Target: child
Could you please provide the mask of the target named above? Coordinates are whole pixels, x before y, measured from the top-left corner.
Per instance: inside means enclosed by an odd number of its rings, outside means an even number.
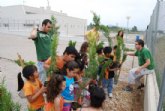
[[[66,72],[67,72],[66,76],[63,77],[66,79],[66,87],[64,91],[62,93],[63,98],[67,101],[69,102],[66,103],[65,101],[63,111],[70,111],[71,107],[71,104],[74,100],[74,86],[73,86],[75,82],[74,83],[74,78],[77,73],[78,73],[79,69],[79,68],[78,64],[74,61],[71,61],[67,63],[66,66]]]
[[[46,88],[43,86],[38,78],[39,75],[37,71],[37,67],[33,65],[29,65],[24,67],[22,72],[24,77],[27,81],[24,83],[22,77],[21,78],[21,73],[18,74],[18,91],[22,89],[23,87],[24,94],[27,99],[29,103],[28,107],[30,110],[41,111],[43,106],[44,106],[44,100],[43,93],[46,92]]]
[[[87,53],[89,45],[88,42],[83,42],[82,44],[79,52],[81,60],[84,65],[85,68],[87,68],[88,62],[88,57]]]
[[[89,85],[90,99],[90,106],[86,107],[83,108],[83,107],[76,110],[77,111],[103,111],[102,106],[103,108],[103,103],[105,99],[105,94],[103,89],[93,84],[91,84]]]
[[[48,103],[46,104],[45,109],[44,111],[62,111],[63,109],[64,100],[62,96],[61,97],[61,93],[65,88],[66,83],[65,82],[65,78],[61,75],[57,74],[53,74],[53,75],[50,80],[47,86],[47,99]]]
[[[99,67],[98,65],[97,78],[98,82],[100,80],[100,76],[102,68],[102,64],[104,60],[103,49],[104,48],[99,48],[98,50],[97,48],[98,59]]]
[[[66,75],[65,72],[66,74],[65,70],[65,67],[64,67],[67,63],[67,62],[75,60],[76,56],[77,58],[78,53],[75,47],[71,46],[70,46],[66,47],[66,48],[62,56],[57,56],[56,59],[56,64],[58,71],[55,73],[59,73],[65,75]],[[51,58],[47,58],[49,59],[44,62],[44,67],[45,69],[49,69],[51,62]]]
[[[113,56],[111,56],[112,49],[110,48],[112,47],[105,47],[103,51],[105,56],[105,60],[103,61],[108,61],[110,58],[112,61],[112,63],[106,68],[105,72],[105,76],[103,80],[103,87],[108,89],[108,95],[111,99],[113,97],[112,93],[113,87],[113,80],[115,73],[114,71],[118,70],[118,68],[115,68],[114,65],[113,60]]]

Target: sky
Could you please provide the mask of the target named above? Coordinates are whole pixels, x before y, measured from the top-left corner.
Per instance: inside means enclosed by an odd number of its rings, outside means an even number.
[[[138,26],[136,27],[140,30],[145,30],[150,21],[150,16],[152,15],[154,7],[155,7],[157,0],[49,0],[49,4],[50,4],[52,10],[60,12],[61,11],[69,16],[71,16],[86,19],[88,24],[92,22],[92,18],[93,16],[91,12],[92,11],[97,13],[101,18],[101,23],[105,25],[111,25],[123,27],[127,27],[127,17],[130,17],[128,24],[128,28],[130,29],[134,26]],[[36,7],[47,7],[48,3],[47,0],[0,0],[0,6],[20,5],[24,4],[25,5]]]

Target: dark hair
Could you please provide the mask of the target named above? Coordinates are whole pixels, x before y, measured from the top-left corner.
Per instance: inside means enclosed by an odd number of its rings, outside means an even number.
[[[123,38],[124,34],[123,30],[119,30],[117,36],[118,37],[121,31],[123,33],[121,34],[123,35],[119,36]]]
[[[80,51],[80,53],[86,53],[88,46],[88,42],[84,42],[81,46]]]
[[[77,62],[75,61],[71,61],[66,64],[66,68],[70,70],[68,71],[71,71],[75,69],[75,68],[79,68],[79,66]]]
[[[137,42],[137,43],[143,47],[144,47],[144,41],[141,39],[135,41]]]
[[[85,63],[79,59],[80,60],[76,60],[77,63],[80,69],[81,72],[84,68],[85,66]]]
[[[51,77],[50,81],[48,82],[47,89],[47,101],[49,102],[53,102],[55,98],[55,96],[56,98],[58,94],[62,91],[61,86],[63,81],[65,81],[65,79],[62,75],[58,74],[53,74]]]
[[[96,50],[97,54],[102,54],[103,48],[99,48],[98,50],[97,48],[97,52]]]
[[[28,65],[24,67],[22,71],[23,75],[23,77],[27,79],[28,81],[30,78],[30,76],[33,76],[34,72],[37,71],[37,67],[34,65]],[[17,74],[19,75],[17,76],[18,80],[18,91],[19,91],[23,88],[24,84],[24,82],[21,76],[21,72]]]
[[[113,49],[117,49],[117,45],[116,44],[113,48]]]
[[[104,48],[103,51],[105,55],[111,53],[112,52],[112,48],[108,46]]]
[[[103,89],[104,88],[100,88],[96,86],[94,87],[93,87],[92,91],[90,93],[90,98],[91,102],[90,105],[95,108],[99,108],[102,107],[102,103],[104,102],[105,98],[105,93]]]
[[[45,19],[44,21],[43,19],[42,26],[45,25],[46,27],[47,23],[48,23],[52,24],[52,23],[49,19]]]
[[[65,52],[64,50],[63,55],[65,54],[69,54],[67,55],[71,54],[75,55],[77,58],[78,53],[75,47],[71,46],[67,46],[69,47],[66,47]]]

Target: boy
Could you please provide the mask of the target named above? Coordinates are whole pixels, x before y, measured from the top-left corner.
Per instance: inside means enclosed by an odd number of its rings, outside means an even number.
[[[77,49],[76,51],[75,47],[71,46],[70,46],[66,47],[66,48],[62,56],[57,56],[56,59],[56,65],[58,70],[59,71],[55,73],[59,73],[65,75],[66,75],[66,72],[64,67],[67,62],[75,60],[75,59],[78,54]],[[51,58],[49,58],[49,59],[45,61],[44,65],[45,69],[49,69],[51,62]]]
[[[107,87],[108,91],[108,95],[111,99],[113,97],[112,93],[113,87],[113,80],[115,73],[116,70],[118,70],[118,68],[115,68],[115,63],[114,65],[113,60],[113,56],[111,56],[112,48],[110,47],[105,47],[103,50],[105,57],[104,62],[109,61],[107,60],[111,60],[113,62],[109,64],[111,65],[108,65],[105,70],[105,75],[103,79],[103,86],[106,90]]]

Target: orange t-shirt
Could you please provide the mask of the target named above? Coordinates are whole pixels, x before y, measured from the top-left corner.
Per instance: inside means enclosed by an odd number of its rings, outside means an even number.
[[[58,69],[62,69],[64,65],[64,62],[62,57],[61,56],[57,56],[56,59],[56,65]],[[50,65],[51,63],[51,58],[49,57],[45,62],[45,64]]]
[[[55,107],[54,108],[54,103],[50,102],[48,102],[45,106],[44,111],[57,111]],[[60,111],[63,111],[63,107],[64,101],[63,97],[60,97]]]
[[[35,83],[34,84],[29,81],[26,81],[23,88],[24,92],[24,95],[27,96],[33,95],[40,89],[42,85],[40,81],[37,79],[35,79]],[[44,98],[42,94],[40,94],[36,99],[36,100],[30,103],[29,103],[28,107],[31,109],[36,110],[44,106],[45,102],[44,103]]]

